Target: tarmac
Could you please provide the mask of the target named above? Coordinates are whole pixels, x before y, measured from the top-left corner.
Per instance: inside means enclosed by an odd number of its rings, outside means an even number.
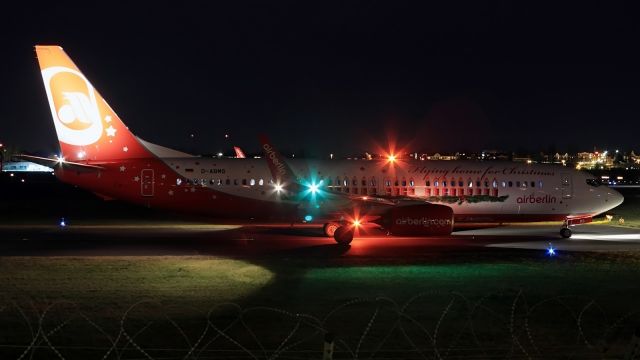
[[[573,227],[573,236],[569,239],[563,239],[558,235],[559,225],[541,224],[513,225],[458,231],[449,236],[441,237],[399,237],[388,235],[377,229],[365,229],[357,235],[350,246],[339,246],[333,239],[323,236],[320,228],[312,225],[291,226],[287,224],[255,225],[251,226],[157,222],[146,224],[129,223],[94,225],[68,225],[64,227],[55,224],[41,225],[0,225],[0,256],[110,256],[125,255],[130,256],[205,255],[221,255],[239,257],[269,256],[299,252],[309,255],[335,253],[346,258],[367,257],[397,257],[405,259],[417,258],[432,251],[449,251],[459,252],[488,251],[501,249],[536,250],[544,251],[551,246],[558,251],[571,252],[640,252],[640,230],[607,224],[590,224]]]

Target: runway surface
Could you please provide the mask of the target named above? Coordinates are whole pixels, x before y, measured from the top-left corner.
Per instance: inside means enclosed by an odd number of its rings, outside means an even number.
[[[460,231],[446,237],[402,237],[388,236],[377,230],[370,230],[356,237],[350,247],[338,246],[332,239],[322,236],[320,228],[309,226],[252,226],[170,223],[163,222],[147,224],[73,225],[62,228],[54,225],[0,225],[0,256],[75,256],[160,255],[232,255],[236,257],[246,257],[295,253],[306,255],[329,255],[336,254],[347,257],[393,257],[414,258],[436,250],[461,252],[476,251],[496,251],[500,249],[545,250],[550,244],[559,251],[640,251],[640,230],[603,224],[591,224],[572,228],[575,235],[570,239],[561,239],[558,234],[559,225],[516,225]]]

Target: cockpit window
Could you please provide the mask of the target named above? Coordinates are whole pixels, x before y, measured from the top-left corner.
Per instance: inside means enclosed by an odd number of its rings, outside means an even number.
[[[601,181],[598,179],[586,179],[586,183],[591,186],[596,187],[598,187],[602,185]]]

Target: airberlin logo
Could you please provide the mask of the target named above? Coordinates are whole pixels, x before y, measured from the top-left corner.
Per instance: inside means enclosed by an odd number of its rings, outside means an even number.
[[[549,195],[539,196],[530,195],[528,196],[522,196],[517,198],[517,203],[520,204],[553,203],[556,203],[556,197],[554,196]]]
[[[103,127],[97,104],[95,91],[86,78],[78,71],[64,67],[50,67],[41,71],[57,134],[60,141],[67,144],[82,146],[92,144],[99,140],[103,132]]]
[[[267,157],[268,158],[275,169],[275,170],[280,176],[284,176],[286,173],[286,169],[284,163],[279,160],[275,151],[269,144],[264,144],[263,147]]]
[[[425,227],[434,226],[442,227],[445,226],[451,226],[452,222],[451,219],[443,219],[445,218],[437,219],[430,219],[425,217],[419,218],[415,218],[406,217],[402,218],[395,219],[395,224],[398,225],[421,226]]]

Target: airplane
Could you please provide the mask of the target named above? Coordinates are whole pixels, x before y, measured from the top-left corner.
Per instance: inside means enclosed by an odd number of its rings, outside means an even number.
[[[588,174],[558,165],[513,163],[509,162],[429,161],[402,159],[392,155],[380,160],[296,160],[283,157],[268,139],[261,137],[263,159],[208,158],[191,155],[145,141],[133,134],[68,56],[60,46],[39,46],[35,48],[61,152],[55,159],[21,155],[25,159],[52,167],[60,180],[88,190],[105,199],[116,199],[144,206],[223,218],[243,219],[247,221],[281,221],[318,224],[325,234],[340,244],[349,244],[360,229],[378,227],[395,236],[448,236],[454,229],[454,224],[553,221],[563,222],[559,235],[565,238],[572,236],[570,226],[590,222],[595,215],[605,212],[621,204],[623,197]]]
[[[236,158],[246,158],[246,157],[244,153],[240,147],[235,146],[233,147],[236,155]]]

